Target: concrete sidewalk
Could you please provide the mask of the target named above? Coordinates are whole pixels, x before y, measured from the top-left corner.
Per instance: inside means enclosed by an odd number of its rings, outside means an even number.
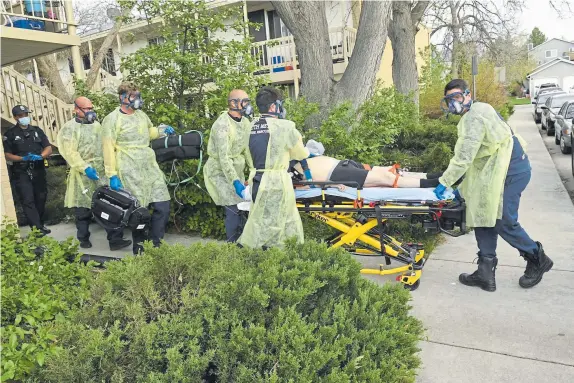
[[[99,225],[93,222],[90,226],[91,237],[90,237],[93,247],[89,249],[80,249],[80,252],[89,258],[99,261],[108,258],[122,258],[126,256],[132,255],[132,245],[124,249],[116,251],[110,251],[108,242],[106,238],[106,231]],[[49,236],[59,241],[63,241],[69,238],[76,238],[76,228],[74,223],[64,223],[48,227],[52,232]],[[210,240],[198,237],[181,234],[176,234],[166,233],[164,240],[170,244],[181,244],[188,246],[197,242],[205,242]],[[124,232],[124,239],[131,239],[131,231],[127,228]],[[30,230],[28,227],[21,227],[21,231],[23,235],[27,235]]]
[[[510,120],[512,127],[525,138],[529,145],[527,149],[533,168],[533,177],[522,198],[520,210],[520,222],[531,236],[542,243],[547,253],[554,260],[554,266],[540,284],[531,289],[522,289],[518,284],[519,277],[524,273],[525,263],[515,250],[499,238],[499,262],[497,272],[497,291],[492,293],[461,285],[458,281],[458,275],[463,272],[473,272],[477,265],[472,263],[478,252],[473,233],[459,238],[448,238],[431,256],[424,269],[420,287],[413,294],[413,313],[423,321],[427,331],[427,341],[421,343],[423,366],[416,381],[434,383],[461,382],[470,383],[521,382],[574,382],[574,207],[560,179],[531,115],[531,106],[518,107]]]

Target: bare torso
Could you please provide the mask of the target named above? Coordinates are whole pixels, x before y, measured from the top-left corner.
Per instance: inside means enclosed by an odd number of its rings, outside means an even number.
[[[307,163],[312,175],[313,180],[319,182],[325,182],[329,181],[329,177],[332,171],[337,165],[341,161],[334,158],[326,156],[320,156],[307,159]],[[303,169],[299,163],[295,165],[295,169],[301,174],[303,174]]]

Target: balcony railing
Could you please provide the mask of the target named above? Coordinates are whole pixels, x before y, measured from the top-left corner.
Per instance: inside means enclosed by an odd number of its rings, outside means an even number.
[[[258,42],[253,44],[251,49],[252,55],[257,59],[258,74],[269,73],[274,73],[292,70],[298,68],[298,62],[295,44],[292,36]],[[337,63],[342,62],[347,63],[352,54],[356,39],[356,30],[348,27],[342,28],[329,29],[329,38],[333,63]]]
[[[0,9],[1,21],[3,26],[58,33],[66,33],[68,25],[65,8],[63,2],[68,0],[5,0],[0,2]]]
[[[64,123],[72,118],[74,109],[73,104],[69,104],[57,98],[47,91],[30,81],[24,76],[16,71],[8,67],[1,68],[2,75],[1,88],[2,101],[1,106],[2,118],[12,121],[11,110],[14,106],[21,104],[25,105],[32,111],[31,116],[34,125],[39,126],[46,134],[51,142],[55,143],[57,133]]]

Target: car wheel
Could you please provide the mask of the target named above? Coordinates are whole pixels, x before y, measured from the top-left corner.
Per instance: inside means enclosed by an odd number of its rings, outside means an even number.
[[[563,135],[560,140],[560,149],[563,154],[570,154],[573,148],[566,146],[565,138]]]
[[[548,124],[546,130],[547,136],[551,136],[554,135],[554,124],[551,122],[546,123]]]
[[[535,114],[535,123],[541,123],[541,116],[536,113]]]
[[[560,139],[559,134],[560,130],[555,130],[554,139],[555,137],[555,143],[556,145],[560,145]]]

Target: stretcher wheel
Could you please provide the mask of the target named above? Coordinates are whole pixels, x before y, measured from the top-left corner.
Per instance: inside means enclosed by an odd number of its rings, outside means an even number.
[[[420,279],[415,282],[415,283],[411,285],[405,284],[403,284],[405,289],[409,290],[410,291],[414,291],[419,287],[420,283]]]

